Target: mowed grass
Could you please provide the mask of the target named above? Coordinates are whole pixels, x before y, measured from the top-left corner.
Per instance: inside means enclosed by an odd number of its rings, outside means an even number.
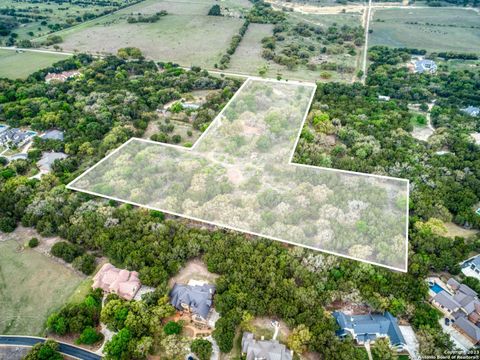
[[[49,314],[60,307],[74,294],[75,290],[82,281],[82,278],[62,265],[35,251],[27,248],[17,253],[18,243],[12,239],[0,243],[0,334],[41,335],[44,329],[45,322]]]
[[[11,50],[0,50],[0,77],[4,77],[13,79],[20,78],[25,78],[32,73],[36,71],[49,66],[56,62],[66,59],[69,56],[58,54],[52,54],[26,51],[21,53]]]
[[[106,54],[111,53],[116,53],[119,48],[131,46],[140,48],[146,57],[159,61],[171,61],[184,66],[198,65],[199,66],[213,68],[227,48],[233,35],[237,33],[243,22],[241,18],[206,16],[209,10],[216,0],[181,0],[177,1],[159,0],[148,0],[141,3],[88,23],[56,33],[64,38],[64,42],[60,45],[64,50]],[[162,10],[167,10],[168,14],[155,23],[141,23],[131,24],[127,23],[128,17],[139,13],[146,15],[153,14]]]
[[[370,23],[370,27],[373,31],[369,39],[369,46],[384,45],[395,47],[405,47],[423,49],[430,51],[440,51],[473,52],[480,53],[480,16],[476,11],[469,9],[436,8],[420,9],[411,8],[405,9],[389,9],[375,10],[373,19]]]

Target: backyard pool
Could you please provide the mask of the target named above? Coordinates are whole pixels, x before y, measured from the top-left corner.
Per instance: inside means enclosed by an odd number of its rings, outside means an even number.
[[[436,293],[438,293],[442,291],[443,290],[444,290],[441,286],[436,283],[432,283],[434,284],[429,286],[431,290],[435,292]]]

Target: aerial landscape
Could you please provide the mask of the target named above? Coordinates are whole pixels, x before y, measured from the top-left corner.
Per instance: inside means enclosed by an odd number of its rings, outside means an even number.
[[[373,360],[480,359],[480,4],[479,0],[373,1],[317,0],[0,0],[0,360],[106,359],[111,360]]]

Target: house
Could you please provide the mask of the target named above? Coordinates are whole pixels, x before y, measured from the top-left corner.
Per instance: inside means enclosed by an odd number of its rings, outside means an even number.
[[[390,96],[378,95],[378,99],[382,101],[389,101],[391,99]]]
[[[52,81],[64,82],[69,79],[80,75],[81,73],[80,72],[76,70],[71,70],[73,71],[66,71],[59,73],[48,73],[45,77],[45,82],[49,83]]]
[[[292,360],[293,352],[288,350],[285,345],[281,344],[276,340],[255,340],[253,333],[245,332],[242,337],[241,346],[242,350],[242,354],[244,354],[247,360],[256,360],[260,359],[265,360]]]
[[[196,110],[200,108],[201,106],[200,104],[184,102],[185,103],[182,103],[183,108],[186,109]]]
[[[192,320],[199,325],[208,325],[207,318],[213,305],[213,298],[215,291],[215,286],[210,284],[194,285],[189,285],[175,284],[170,293],[170,302],[177,310],[192,313]]]
[[[444,313],[449,318],[454,321],[453,326],[469,340],[473,346],[480,343],[480,301],[476,292],[465,284],[461,284],[452,278],[447,281],[448,288],[452,291],[452,294],[443,289],[435,295],[431,301],[433,305]]]
[[[54,129],[55,130],[50,130],[45,133],[41,138],[47,140],[58,140],[63,141],[64,139],[64,134],[62,131]]]
[[[464,275],[474,277],[480,280],[480,256],[478,255],[461,264],[462,270],[464,274]]]
[[[7,128],[6,130],[0,131],[0,145],[11,147],[21,147],[33,138],[37,133],[33,131],[24,131],[17,128]]]
[[[93,278],[94,284],[93,282],[92,289],[101,288],[104,292],[117,294],[120,297],[127,300],[132,300],[137,292],[141,288],[141,283],[138,277],[138,273],[134,271],[130,271],[123,269],[119,269],[110,264],[106,262]]]
[[[469,115],[473,117],[477,117],[480,113],[480,109],[479,107],[469,106],[465,108],[462,108],[461,111],[462,111]]]
[[[406,346],[406,342],[401,332],[396,318],[390,312],[385,312],[381,314],[355,315],[348,315],[342,312],[334,312],[333,315],[341,329],[336,332],[339,337],[351,336],[360,346],[366,343],[373,343],[378,338],[387,338],[390,340],[391,346],[400,351]]]
[[[450,294],[445,291],[441,291],[435,295],[431,300],[433,305],[440,310],[446,315],[448,316],[458,311],[461,307],[461,306]]]
[[[433,60],[424,59],[420,59],[414,62],[414,72],[422,74],[423,73],[428,73],[432,74],[436,73],[437,69],[437,65],[436,64]]]
[[[459,317],[455,322],[453,326],[471,341],[473,345],[477,345],[480,341],[480,327],[473,323],[468,319],[464,317]]]
[[[0,124],[0,133],[7,130],[9,127],[10,126],[6,125]]]
[[[59,160],[64,159],[68,157],[69,156],[61,152],[44,152],[41,159],[37,162],[37,166],[40,170],[41,173],[47,173],[51,171],[51,167],[55,161],[55,160]]]

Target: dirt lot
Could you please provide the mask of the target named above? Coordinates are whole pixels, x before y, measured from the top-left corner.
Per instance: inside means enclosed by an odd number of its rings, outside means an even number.
[[[172,277],[169,281],[169,286],[173,286],[175,283],[186,284],[191,280],[202,280],[207,281],[212,284],[220,276],[209,272],[205,264],[199,259],[193,259],[186,264],[180,271],[176,276]]]

